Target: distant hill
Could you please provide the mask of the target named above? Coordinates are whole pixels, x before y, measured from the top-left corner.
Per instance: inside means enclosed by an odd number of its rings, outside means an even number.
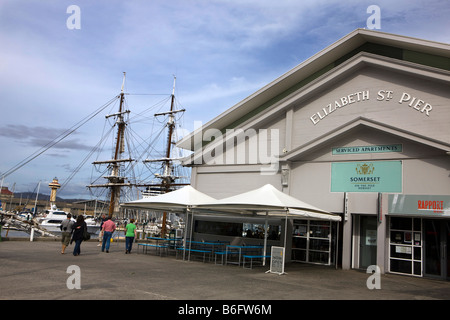
[[[14,194],[14,198],[18,198],[22,197],[22,199],[29,199],[33,201],[36,199],[36,193],[32,192],[15,192]],[[65,199],[57,196],[56,199],[57,202],[62,202],[71,203],[80,201],[84,201],[87,199]],[[51,195],[47,194],[43,194],[39,193],[38,198],[38,200],[44,200],[49,201]]]

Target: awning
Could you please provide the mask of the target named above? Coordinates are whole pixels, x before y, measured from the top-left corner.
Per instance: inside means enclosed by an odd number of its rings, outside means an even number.
[[[335,221],[342,221],[340,216],[318,208],[280,191],[270,184],[264,186],[254,190],[226,198],[195,206],[195,209],[201,209],[202,211],[209,210],[213,212],[224,212],[244,214],[251,214],[266,213],[270,216],[288,216],[292,217],[301,216],[312,219],[321,219]]]
[[[186,186],[174,191],[156,196],[151,197],[124,203],[120,205],[125,207],[164,211],[179,212],[185,212],[185,210],[194,206],[211,203],[217,200],[201,192],[190,186]]]

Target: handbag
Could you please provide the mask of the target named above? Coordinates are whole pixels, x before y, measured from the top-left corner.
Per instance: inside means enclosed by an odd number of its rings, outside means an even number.
[[[89,240],[91,236],[90,235],[87,231],[87,227],[86,226],[84,227],[83,240],[85,241]]]

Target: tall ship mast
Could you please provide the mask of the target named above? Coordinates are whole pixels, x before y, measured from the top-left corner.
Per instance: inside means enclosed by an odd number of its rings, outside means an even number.
[[[180,159],[171,157],[172,146],[174,143],[173,138],[173,134],[175,126],[175,114],[180,112],[184,112],[186,109],[174,110],[175,94],[175,89],[176,77],[174,77],[173,89],[172,91],[171,100],[170,111],[167,112],[157,113],[154,115],[155,117],[167,115],[169,116],[167,124],[168,132],[165,156],[164,158],[154,159],[145,159],[143,163],[156,162],[163,162],[163,170],[162,174],[155,174],[155,177],[160,180],[160,184],[152,184],[148,185],[150,193],[146,194],[147,198],[151,193],[151,189],[153,186],[153,191],[158,191],[155,193],[166,193],[172,191],[172,188],[187,184],[180,184],[175,182],[179,177],[175,176],[173,170],[173,162]]]
[[[125,177],[120,175],[120,163],[135,161],[130,158],[126,159],[122,159],[122,155],[125,151],[124,144],[124,132],[126,124],[124,120],[124,114],[128,114],[130,110],[123,110],[124,102],[124,87],[126,74],[124,71],[123,81],[119,98],[120,99],[119,110],[116,114],[107,115],[106,118],[117,116],[116,125],[117,123],[117,135],[113,159],[104,161],[94,161],[93,164],[108,164],[110,171],[110,175],[103,177],[109,180],[107,184],[88,185],[88,188],[110,188],[110,198],[108,214],[110,218],[119,212],[120,191],[122,187],[128,186],[132,185],[129,183],[125,183]]]
[[[112,158],[109,160],[93,161],[94,166],[98,166],[107,165],[107,173],[103,178],[107,180],[106,183],[94,184],[90,184],[87,188],[107,188],[109,191],[109,206],[108,213],[109,217],[117,216],[119,212],[121,199],[125,195],[124,188],[139,190],[135,193],[139,199],[139,193],[143,197],[147,197],[172,191],[181,186],[189,184],[187,175],[178,175],[174,170],[174,162],[181,159],[173,156],[174,134],[176,131],[176,115],[185,111],[185,109],[175,109],[175,91],[176,77],[174,77],[172,93],[170,97],[170,110],[153,114],[154,118],[168,117],[167,123],[163,126],[167,131],[166,146],[162,157],[146,158],[142,160],[144,156],[148,154],[147,150],[157,148],[157,146],[150,147],[145,147],[143,151],[128,150],[129,155],[125,157],[126,149],[136,144],[127,140],[127,132],[129,124],[129,119],[130,111],[125,108],[125,95],[128,95],[124,92],[125,78],[125,71],[123,79],[120,95],[118,95],[119,107],[118,112],[106,116],[106,120],[114,116],[116,129]],[[139,162],[147,166],[140,172],[152,173],[154,177],[141,178],[138,174],[132,173],[127,175],[126,170],[128,168],[136,169]],[[145,141],[141,141],[138,145],[142,145],[150,141],[156,144],[158,136],[149,138]],[[162,223],[162,233],[165,233],[166,215],[164,212]],[[145,191],[140,191],[140,188],[145,188]],[[135,157],[131,156],[134,153]],[[146,181],[152,178],[151,181]]]
[[[170,112],[155,113],[155,117],[160,116],[168,115],[169,116],[167,124],[168,132],[166,149],[165,158],[157,159],[145,159],[143,163],[154,162],[163,162],[163,174],[154,174],[160,181],[160,185],[148,185],[147,188],[154,189],[159,187],[160,193],[167,193],[180,186],[188,185],[190,183],[175,183],[180,177],[174,176],[173,166],[173,162],[178,159],[171,157],[172,146],[173,142],[173,134],[175,126],[175,114],[186,111],[184,110],[186,109],[174,110],[175,96],[175,91],[176,77],[174,76],[173,88],[171,98]],[[165,238],[167,215],[166,211],[163,214],[161,232],[161,237]]]

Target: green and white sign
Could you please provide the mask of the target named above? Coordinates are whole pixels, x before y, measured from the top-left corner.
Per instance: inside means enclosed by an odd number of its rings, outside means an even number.
[[[382,145],[362,146],[342,147],[338,147],[332,148],[332,155],[339,155],[354,154],[377,153],[400,152],[402,152],[402,144],[394,144],[392,145]]]
[[[402,192],[402,161],[366,161],[364,162],[335,162],[331,164],[331,192],[385,192],[398,193]]]

